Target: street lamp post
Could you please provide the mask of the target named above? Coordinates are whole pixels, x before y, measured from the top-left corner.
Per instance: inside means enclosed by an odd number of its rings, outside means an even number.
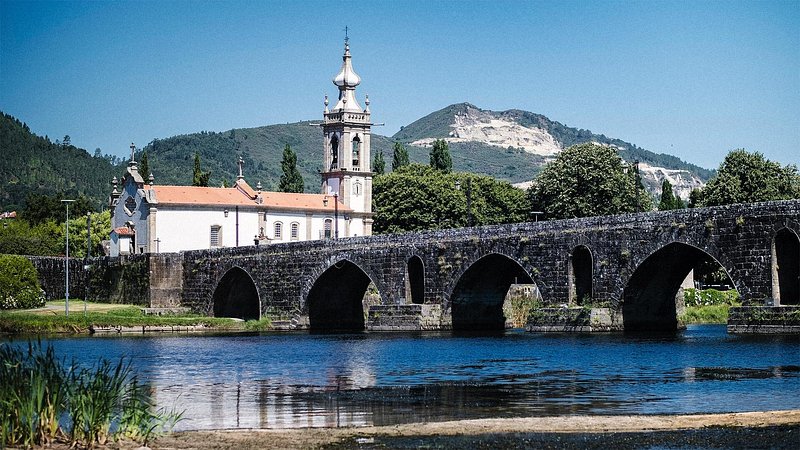
[[[84,269],[86,273],[86,286],[85,290],[84,311],[84,317],[87,313],[87,306],[90,287],[90,273],[91,243],[91,212],[87,211],[86,215],[87,221],[87,243],[86,264],[84,265]]]
[[[66,208],[66,246],[65,269],[65,316],[68,317],[69,315],[69,204],[76,200],[70,199],[62,199],[61,202],[65,204]]]
[[[334,207],[335,211],[334,228],[334,239],[338,239],[339,235],[338,230],[338,193],[333,193],[334,199]]]

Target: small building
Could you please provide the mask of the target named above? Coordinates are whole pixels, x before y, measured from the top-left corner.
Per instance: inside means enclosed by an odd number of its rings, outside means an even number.
[[[135,145],[131,144],[131,160],[121,181],[114,179],[110,202],[112,225],[110,256],[124,254],[174,252],[193,250],[372,235],[372,173],[370,169],[370,122],[369,99],[365,100],[366,108],[362,109],[355,96],[355,89],[361,80],[352,67],[349,44],[346,38],[342,67],[333,80],[339,91],[339,102],[329,111],[326,95],[323,124],[322,183],[320,194],[292,193],[261,191],[259,182],[254,190],[246,181],[243,172],[243,159],[239,157],[239,174],[233,187],[210,187],[155,185],[152,174],[146,183],[140,174],[134,156]]]

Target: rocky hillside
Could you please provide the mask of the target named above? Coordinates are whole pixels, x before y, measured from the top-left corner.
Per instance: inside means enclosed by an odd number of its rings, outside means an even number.
[[[466,102],[449,106],[426,116],[401,129],[392,137],[419,149],[411,153],[425,153],[435,139],[444,139],[449,142],[456,169],[484,173],[525,185],[535,176],[541,166],[563,149],[575,144],[594,142],[615,147],[623,159],[630,162],[638,160],[644,183],[654,195],[660,194],[661,181],[668,179],[681,197],[687,198],[692,189],[702,186],[714,172],[683,161],[671,155],[653,153],[621,140],[594,133],[588,130],[571,128],[542,115],[520,110],[496,111],[483,110]]]

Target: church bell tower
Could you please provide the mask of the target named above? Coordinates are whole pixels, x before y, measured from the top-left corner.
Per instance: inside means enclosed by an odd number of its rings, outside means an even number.
[[[355,95],[355,88],[360,84],[361,80],[352,67],[349,39],[345,37],[345,43],[342,67],[332,81],[339,89],[338,101],[332,109],[328,109],[329,99],[325,96],[324,121],[322,125],[324,137],[324,151],[322,177],[322,193],[335,198],[343,205],[353,210],[348,216],[346,236],[372,235],[372,182],[370,142],[371,125],[368,95],[365,100],[365,109],[361,107]]]

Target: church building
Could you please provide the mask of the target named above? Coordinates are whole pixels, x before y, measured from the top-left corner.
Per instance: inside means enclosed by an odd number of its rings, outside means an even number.
[[[210,187],[155,185],[152,173],[146,182],[139,173],[132,143],[131,160],[121,181],[114,179],[110,202],[112,218],[111,256],[139,253],[154,253],[241,246],[372,235],[372,182],[370,142],[371,125],[368,96],[362,109],[354,91],[361,81],[352,66],[349,42],[345,39],[343,63],[333,82],[339,89],[338,103],[331,109],[326,95],[323,124],[322,181],[321,194],[289,193],[261,191],[259,182],[254,190],[245,180],[243,162],[240,156],[238,178],[232,187]]]

